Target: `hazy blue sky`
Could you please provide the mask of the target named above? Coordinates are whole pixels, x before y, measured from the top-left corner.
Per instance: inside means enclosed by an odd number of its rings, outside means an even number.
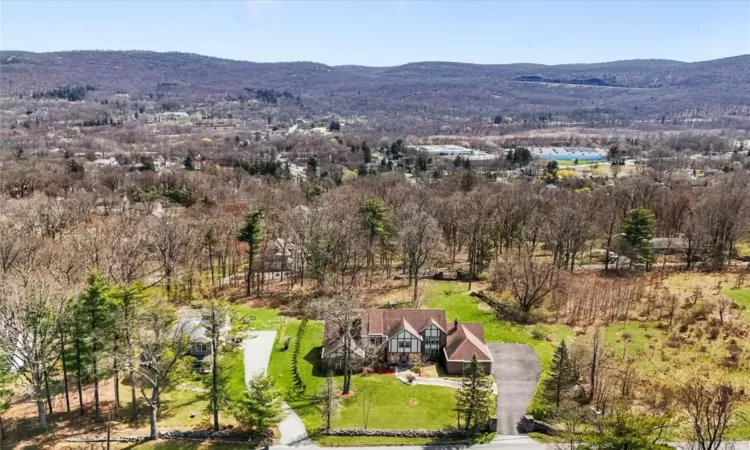
[[[4,50],[52,51],[82,49],[133,49],[188,52],[249,61],[314,61],[331,64],[393,65],[416,61],[455,61],[481,63],[533,62],[551,64],[574,62],[593,62],[640,58],[665,58],[686,61],[705,60],[750,53],[750,0],[724,1],[532,1],[446,1],[424,2],[392,1],[289,1],[276,0],[240,1],[53,1],[45,2],[1,0],[0,5],[0,48]]]

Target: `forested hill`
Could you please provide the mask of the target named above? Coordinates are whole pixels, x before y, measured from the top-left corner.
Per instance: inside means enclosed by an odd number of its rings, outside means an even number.
[[[0,85],[3,95],[29,95],[65,86],[89,86],[103,93],[125,92],[133,96],[150,96],[234,98],[259,90],[287,91],[300,99],[299,104],[309,109],[345,114],[398,113],[426,117],[486,117],[499,113],[511,115],[563,114],[572,119],[594,115],[624,118],[671,116],[716,116],[728,114],[750,115],[750,55],[693,63],[664,60],[640,60],[549,66],[534,64],[485,65],[442,62],[421,62],[392,67],[332,66],[309,62],[257,63],[222,59],[191,54],[136,51],[80,51],[49,53],[2,51],[0,55]]]

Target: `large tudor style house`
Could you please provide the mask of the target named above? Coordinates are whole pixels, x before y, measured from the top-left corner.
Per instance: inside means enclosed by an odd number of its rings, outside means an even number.
[[[348,345],[352,359],[361,362],[368,352],[374,355],[374,359],[386,364],[413,363],[426,360],[443,362],[448,374],[461,374],[474,355],[484,367],[486,373],[490,373],[493,361],[492,356],[484,340],[483,324],[479,323],[460,323],[456,320],[448,326],[444,310],[374,309],[361,311],[352,327],[351,338],[347,344],[338,324],[331,322],[326,322],[322,360],[331,367],[339,366],[344,354],[344,348]]]

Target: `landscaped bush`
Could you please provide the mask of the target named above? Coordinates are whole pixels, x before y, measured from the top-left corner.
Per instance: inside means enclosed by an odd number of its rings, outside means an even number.
[[[421,367],[417,365],[412,365],[410,369],[412,373],[419,374],[421,373]]]

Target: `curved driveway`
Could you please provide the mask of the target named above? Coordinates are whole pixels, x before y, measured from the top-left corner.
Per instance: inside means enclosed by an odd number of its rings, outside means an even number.
[[[514,435],[519,434],[517,427],[518,423],[525,414],[534,394],[541,375],[540,361],[531,347],[525,344],[509,344],[489,343],[488,346],[494,359],[492,373],[497,383],[497,435]]]

